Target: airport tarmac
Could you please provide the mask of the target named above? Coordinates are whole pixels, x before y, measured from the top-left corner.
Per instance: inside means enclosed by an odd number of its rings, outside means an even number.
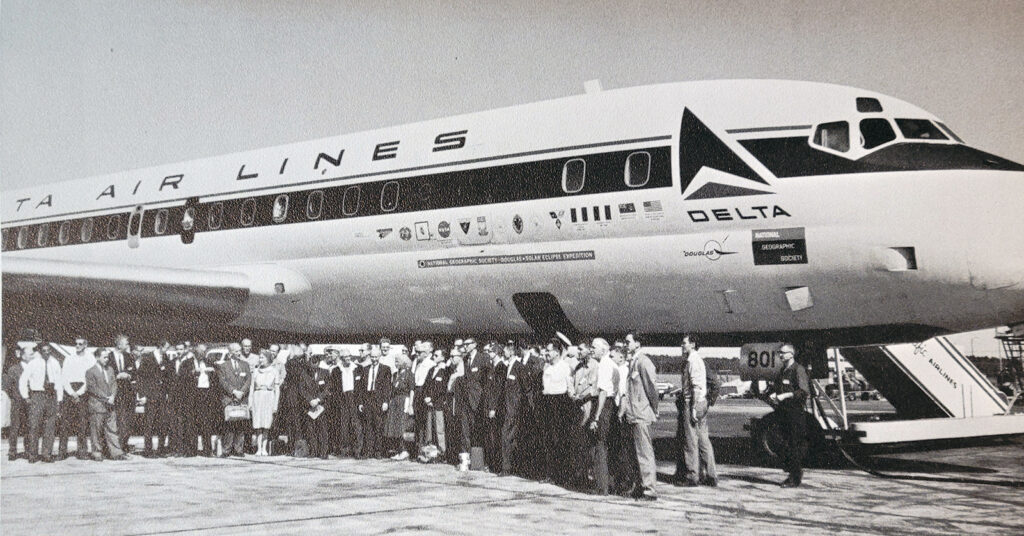
[[[51,464],[6,461],[6,441],[0,466],[0,528],[5,536],[28,534],[310,534],[332,532],[351,534],[620,534],[624,533],[817,534],[1021,534],[1024,529],[1024,488],[1013,486],[1024,480],[1024,439],[1015,439],[984,446],[949,450],[879,455],[866,459],[874,468],[915,478],[911,481],[880,478],[849,466],[809,468],[803,488],[781,489],[782,470],[753,463],[746,454],[741,421],[765,411],[756,400],[723,400],[712,411],[712,436],[719,455],[720,487],[676,488],[666,482],[674,472],[671,436],[674,432],[674,409],[670,398],[664,402],[657,432],[660,500],[653,502],[589,495],[515,477],[501,477],[481,472],[459,473],[450,466],[376,460],[268,458],[220,459],[194,458],[147,459],[136,456],[124,462],[94,462],[71,459]]]

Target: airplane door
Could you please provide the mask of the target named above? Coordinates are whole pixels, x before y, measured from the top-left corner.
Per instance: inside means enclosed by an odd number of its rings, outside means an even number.
[[[143,217],[145,212],[142,205],[137,205],[129,217],[128,224],[127,241],[130,248],[134,249],[139,247]]]

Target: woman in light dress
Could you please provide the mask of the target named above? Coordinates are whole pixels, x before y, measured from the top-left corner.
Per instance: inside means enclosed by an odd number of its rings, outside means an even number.
[[[269,440],[267,434],[273,423],[273,418],[278,406],[280,384],[276,368],[271,364],[269,356],[265,353],[261,353],[258,365],[253,373],[249,400],[251,408],[252,420],[252,425],[257,435],[257,456],[269,456],[268,447]]]

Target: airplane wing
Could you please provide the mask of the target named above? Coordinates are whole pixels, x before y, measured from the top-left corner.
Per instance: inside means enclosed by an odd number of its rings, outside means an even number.
[[[211,270],[175,269],[145,266],[89,263],[6,257],[2,261],[2,286],[3,320],[5,334],[14,336],[10,329],[38,328],[44,333],[93,332],[95,327],[115,325],[121,330],[131,330],[133,324],[151,323],[206,324],[226,324],[244,312],[251,288],[249,275],[237,272]]]

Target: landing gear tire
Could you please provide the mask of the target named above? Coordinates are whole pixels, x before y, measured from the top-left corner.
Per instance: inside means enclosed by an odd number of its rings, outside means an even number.
[[[787,447],[787,441],[780,416],[774,411],[765,416],[752,422],[751,429],[751,451],[754,462],[768,466],[780,466],[782,462],[782,454]],[[815,417],[810,412],[805,412],[808,447],[806,463],[829,466],[833,465],[833,450],[826,440],[823,430]]]

